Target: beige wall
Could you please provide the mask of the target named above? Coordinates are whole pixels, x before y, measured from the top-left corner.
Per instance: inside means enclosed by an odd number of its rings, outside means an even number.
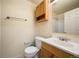
[[[53,23],[52,18],[53,20],[52,15],[53,17],[52,10],[52,6],[49,6],[48,9],[49,9],[48,14],[49,12],[49,17],[48,21],[38,23],[37,21],[36,24],[36,35],[38,35],[46,37],[50,37],[52,34],[53,29],[52,28],[52,21]]]
[[[0,1],[0,58],[1,56],[1,0]]]
[[[71,34],[78,34],[79,36],[79,8],[76,8],[76,9],[69,11],[64,14],[65,18],[64,21],[65,19],[64,23],[65,27],[65,32]]]
[[[34,38],[34,13],[35,5],[32,3],[28,2],[28,0],[2,0],[3,4],[2,2],[3,5],[2,8],[3,6],[2,11],[2,18],[3,16],[2,23],[2,49],[3,47],[2,52],[2,57],[24,57],[24,42],[29,42],[33,40]],[[11,20],[5,20],[3,19],[7,16],[9,16],[21,18],[25,18],[28,20],[26,21],[16,21],[15,19]]]

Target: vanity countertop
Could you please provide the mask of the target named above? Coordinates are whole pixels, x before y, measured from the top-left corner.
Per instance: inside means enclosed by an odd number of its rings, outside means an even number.
[[[51,37],[53,38],[46,38],[48,39],[41,37],[36,37],[36,39],[38,39],[52,46],[54,46],[64,51],[73,55],[77,57],[79,57],[79,44],[75,42],[71,42],[73,41],[69,42],[64,42],[60,41],[58,38]]]

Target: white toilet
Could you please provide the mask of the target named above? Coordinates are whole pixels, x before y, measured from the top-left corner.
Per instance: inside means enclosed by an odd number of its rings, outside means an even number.
[[[26,47],[24,53],[25,51],[25,57],[28,58],[32,58],[37,56],[39,49],[40,51],[41,45],[41,41],[39,39],[35,39],[35,46],[32,46]]]

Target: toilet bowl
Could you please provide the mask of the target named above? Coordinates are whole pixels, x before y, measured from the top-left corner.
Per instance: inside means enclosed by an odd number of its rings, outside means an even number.
[[[26,47],[24,53],[25,51],[25,57],[28,58],[32,58],[36,56],[37,56],[39,49],[40,51],[41,45],[41,41],[37,39],[35,39],[35,46],[32,46]]]
[[[25,57],[30,58],[30,57],[34,57],[39,50],[37,47],[31,46],[26,48],[25,49]]]

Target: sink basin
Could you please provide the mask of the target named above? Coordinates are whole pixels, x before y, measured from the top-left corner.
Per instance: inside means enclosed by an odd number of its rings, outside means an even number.
[[[48,39],[47,40],[47,41],[53,44],[54,44],[66,47],[74,47],[74,43],[69,41],[65,42],[67,41],[62,41],[57,38],[50,38]]]

